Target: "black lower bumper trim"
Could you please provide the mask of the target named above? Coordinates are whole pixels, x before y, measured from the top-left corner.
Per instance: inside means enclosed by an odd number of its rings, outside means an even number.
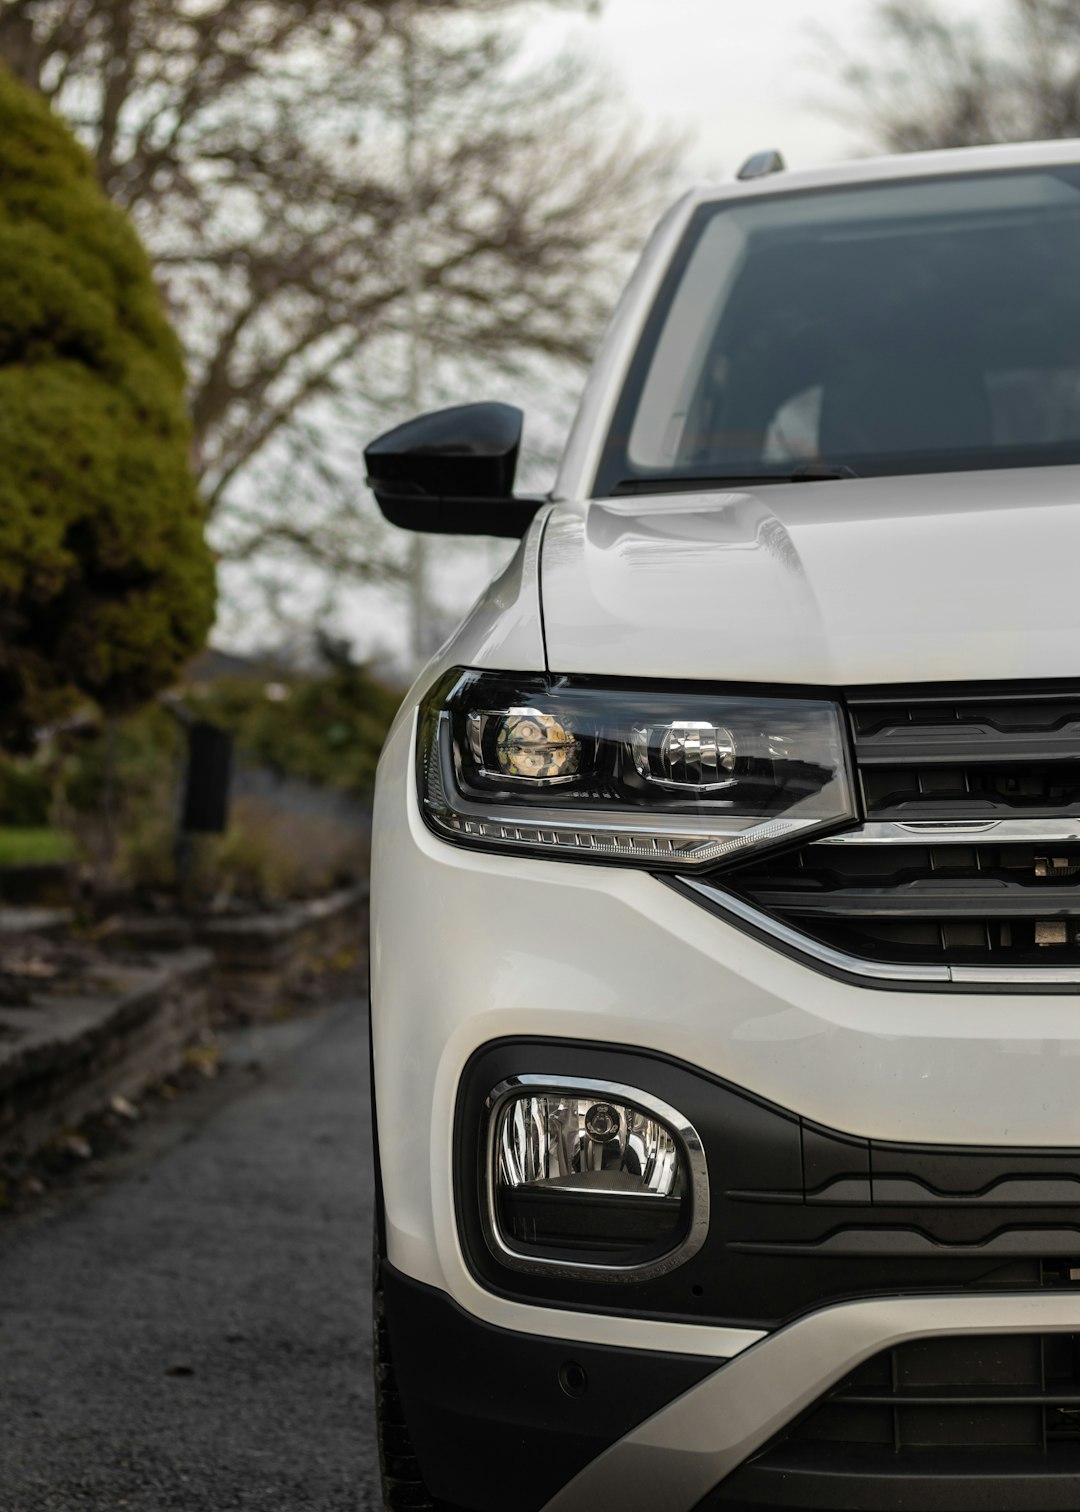
[[[438,1502],[474,1512],[537,1512],[583,1467],[629,1431],[724,1364],[711,1358],[583,1344],[500,1329],[476,1320],[442,1292],[412,1280],[385,1263],[383,1270],[384,1298],[396,1379],[415,1452],[427,1486]]]
[[[899,1454],[879,1446],[791,1445],[780,1446],[739,1469],[699,1503],[697,1512],[1075,1512],[1080,1505],[1080,1446],[1063,1445],[1051,1454],[1020,1448],[1014,1450],[977,1448],[917,1451]]]

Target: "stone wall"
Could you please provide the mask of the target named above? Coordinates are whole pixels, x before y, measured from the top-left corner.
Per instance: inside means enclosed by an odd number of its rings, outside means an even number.
[[[228,1015],[241,1020],[268,1019],[287,1009],[304,984],[327,967],[362,954],[367,949],[367,884],[358,884],[318,899],[289,905],[262,913],[239,913],[198,919],[170,916],[126,919],[108,943],[126,948],[137,947],[157,950],[198,945],[213,953],[217,1000]]]
[[[188,1047],[208,1033],[212,1015],[213,959],[208,950],[192,949],[137,967],[118,962],[80,997],[46,993],[26,1006],[0,1008],[0,1167],[17,1165],[60,1134],[107,1107],[114,1095],[136,1098],[146,1087],[165,1078],[181,1065]]]

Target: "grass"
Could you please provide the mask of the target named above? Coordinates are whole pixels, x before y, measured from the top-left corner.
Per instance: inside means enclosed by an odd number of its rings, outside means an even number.
[[[0,865],[26,865],[65,862],[73,859],[75,852],[74,838],[66,832],[46,827],[36,828],[0,827]]]

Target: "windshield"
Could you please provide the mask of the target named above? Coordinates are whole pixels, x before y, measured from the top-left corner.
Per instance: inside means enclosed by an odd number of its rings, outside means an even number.
[[[695,216],[645,330],[607,443],[595,491],[602,494],[663,484],[854,473],[863,476],[1080,462],[1080,167],[990,173],[778,195],[703,206]]]

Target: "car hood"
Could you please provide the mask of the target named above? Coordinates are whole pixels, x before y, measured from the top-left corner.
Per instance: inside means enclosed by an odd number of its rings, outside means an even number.
[[[1039,469],[765,486],[753,490],[627,497],[591,502],[584,514],[559,506],[549,518],[543,542],[541,581],[548,664],[553,672],[826,685],[1080,676],[1080,467]]]

